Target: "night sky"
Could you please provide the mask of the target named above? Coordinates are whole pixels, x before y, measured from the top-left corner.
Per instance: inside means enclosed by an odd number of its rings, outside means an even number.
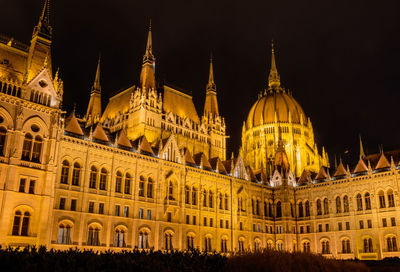
[[[362,0],[340,1],[222,1],[188,0],[184,1],[116,0],[70,0],[66,1],[52,0],[51,22],[53,26],[53,69],[60,67],[60,74],[64,81],[64,110],[71,111],[75,102],[78,113],[84,114],[89,99],[90,89],[93,82],[99,51],[102,56],[102,73],[103,109],[111,95],[138,82],[149,22],[152,19],[153,41],[153,52],[157,59],[156,68],[156,80],[168,82],[192,92],[198,113],[202,115],[208,72],[210,51],[212,50],[220,113],[225,117],[230,138],[228,142],[229,152],[239,150],[242,125],[259,92],[266,87],[270,62],[270,41],[274,38],[277,57],[277,65],[283,86],[291,91],[312,121],[318,146],[324,145],[332,162],[335,153],[346,159],[345,150],[349,150],[353,158],[358,156],[358,134],[362,135],[367,153],[377,152],[380,144],[387,150],[400,147],[400,128],[397,123],[400,113],[400,1],[372,1]],[[28,43],[42,8],[42,0],[0,0],[0,33]]]

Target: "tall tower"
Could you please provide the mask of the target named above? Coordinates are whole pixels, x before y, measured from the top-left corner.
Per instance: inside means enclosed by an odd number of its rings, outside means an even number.
[[[29,51],[26,69],[25,80],[28,83],[45,65],[52,74],[51,48],[52,38],[52,28],[50,24],[50,0],[45,0],[43,9],[38,23],[35,27],[33,33],[30,46]]]
[[[142,68],[140,76],[140,87],[145,90],[149,90],[150,88],[154,89],[156,88],[155,77],[154,68],[155,62],[155,58],[152,51],[152,38],[151,25],[151,21],[150,23],[148,35],[145,54],[144,53]]]
[[[99,56],[96,73],[94,83],[92,87],[91,94],[87,110],[85,117],[86,122],[86,126],[90,126],[98,122],[99,122],[101,115],[101,94],[100,73],[100,67],[101,63],[100,56]]]
[[[210,149],[208,154],[209,158],[218,157],[222,159],[226,159],[226,141],[225,132],[226,128],[224,119],[220,116],[218,108],[217,94],[216,85],[214,81],[213,62],[211,57],[210,59],[209,78],[206,87],[206,95],[204,108],[202,122],[208,127],[208,131],[210,131]]]

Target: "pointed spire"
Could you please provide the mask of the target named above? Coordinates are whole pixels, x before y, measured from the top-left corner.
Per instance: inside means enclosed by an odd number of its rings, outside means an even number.
[[[152,37],[151,24],[151,20],[150,23],[147,40],[146,49],[143,59],[142,68],[140,76],[140,86],[141,88],[145,88],[147,91],[150,87],[151,88],[155,89],[155,71],[154,73],[155,58],[152,51]]]
[[[363,146],[363,141],[362,143],[361,135],[359,135],[360,147],[360,158],[363,159],[366,157]]]
[[[219,116],[218,103],[216,93],[216,86],[214,82],[213,63],[212,56],[211,54],[210,61],[209,79],[206,88],[206,96],[204,108],[204,116],[208,117],[210,114],[214,117],[215,116]]]
[[[50,24],[50,0],[44,0],[44,4],[40,18],[38,24],[35,26],[33,36],[34,36],[38,35],[48,39],[51,39],[52,35],[52,28]]]
[[[100,75],[101,59],[101,55],[99,54],[98,62],[96,71],[95,80],[92,88],[92,92],[97,92],[101,93]]]
[[[271,67],[269,77],[269,82],[268,84],[270,88],[276,88],[280,87],[280,77],[277,70],[276,65],[275,57],[274,44],[272,40],[271,45],[271,52],[272,50],[271,57]]]

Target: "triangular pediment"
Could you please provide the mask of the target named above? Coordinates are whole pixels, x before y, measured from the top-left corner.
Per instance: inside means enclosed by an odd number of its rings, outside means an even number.
[[[84,136],[84,134],[74,113],[72,113],[72,115],[69,120],[67,126],[65,127],[65,131],[70,133],[75,134],[80,136]]]
[[[292,171],[289,169],[288,174],[288,185],[290,186],[294,186],[296,184],[296,180],[294,175]]]
[[[325,169],[326,168],[322,166],[320,169],[320,170],[315,178],[315,180],[324,180],[328,178],[328,175]]]
[[[274,187],[282,185],[282,178],[281,173],[277,170],[275,170],[270,183],[271,183],[271,186],[275,186]]]
[[[188,148],[183,148],[181,153],[183,153],[185,161],[185,163],[193,166],[196,165],[196,164]]]
[[[193,156],[194,162],[195,160],[196,165],[204,169],[209,169],[211,170],[212,168],[207,158],[203,152],[201,152],[196,154]]]
[[[297,185],[304,185],[308,184],[311,180],[311,172],[308,170],[304,169],[300,177],[297,182]]]
[[[100,124],[98,124],[95,129],[92,135],[92,136],[94,139],[106,142],[109,142],[109,139],[106,134],[104,130]]]
[[[58,107],[61,100],[61,98],[58,93],[53,83],[53,79],[48,69],[44,68],[34,77],[27,83],[26,89],[27,91],[25,99],[41,104],[47,105],[51,107]]]
[[[341,161],[333,176],[335,177],[339,177],[346,176],[347,174],[347,172],[342,162]]]
[[[247,180],[249,179],[244,162],[241,156],[239,155],[234,166],[233,172],[233,176],[236,178],[244,179]]]
[[[224,165],[218,156],[209,160],[211,166],[213,170],[217,171],[217,172],[226,174],[227,172]]]
[[[375,169],[377,169],[390,168],[390,164],[387,159],[385,155],[383,154],[385,153],[382,153],[376,166]]]
[[[353,171],[354,174],[365,172],[369,171],[367,166],[362,158],[360,158],[356,166]]]
[[[160,153],[160,157],[164,160],[172,161],[177,163],[181,163],[182,161],[181,152],[180,154],[179,149],[174,134],[171,134],[170,136],[165,143],[165,145],[163,142],[163,146],[162,149]]]
[[[132,145],[130,141],[122,129],[119,133],[117,144],[120,146],[129,147],[127,148],[132,148]]]
[[[146,137],[145,136],[141,136],[139,140],[139,145],[138,149],[140,153],[145,153],[150,154],[154,156],[154,153]]]

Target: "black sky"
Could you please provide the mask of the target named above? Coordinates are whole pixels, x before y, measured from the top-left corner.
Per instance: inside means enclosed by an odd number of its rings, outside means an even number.
[[[278,69],[284,87],[290,89],[312,121],[318,145],[324,145],[332,160],[334,154],[342,154],[346,150],[358,156],[358,133],[362,134],[366,148],[370,153],[378,150],[378,145],[382,143],[385,150],[400,146],[400,127],[396,124],[400,111],[400,1],[381,1],[354,0],[348,1],[294,1],[270,0],[256,1],[189,0],[183,1],[117,0],[53,0],[51,18],[54,33],[53,54],[53,67],[60,67],[61,76],[64,80],[64,109],[70,111],[76,102],[78,112],[84,114],[94,76],[98,54],[102,53],[102,71],[103,107],[105,107],[108,97],[138,81],[149,21],[152,20],[153,38],[153,50],[157,60],[156,72],[158,80],[164,80],[192,92],[199,115],[202,111],[208,74],[209,56],[212,50],[220,111],[226,120],[229,134],[229,151],[237,151],[240,145],[241,128],[251,106],[256,101],[258,92],[266,87],[270,59],[270,39],[275,39]],[[42,8],[42,0],[0,0],[0,33],[28,43]]]

